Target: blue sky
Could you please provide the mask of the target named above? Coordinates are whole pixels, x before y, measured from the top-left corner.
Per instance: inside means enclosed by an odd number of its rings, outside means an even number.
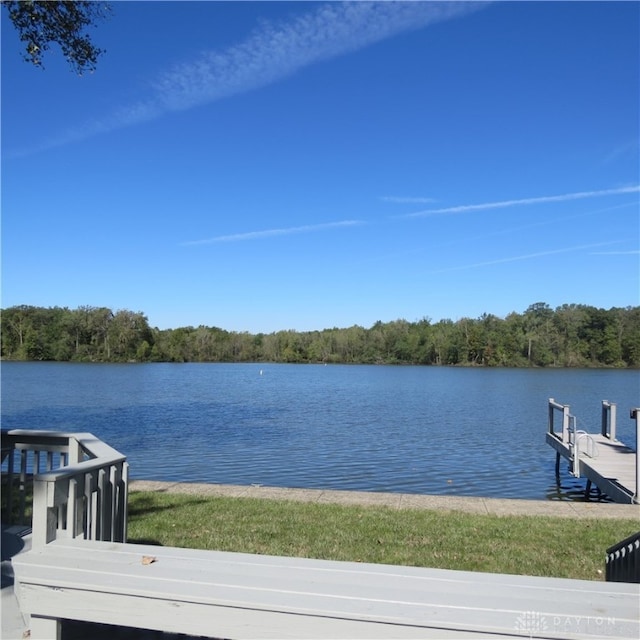
[[[360,3],[272,2],[115,2],[112,16],[92,31],[94,42],[106,51],[93,74],[76,76],[54,49],[44,58],[44,72],[22,61],[16,35],[2,13],[2,306],[102,306],[143,312],[159,328],[206,325],[250,333],[371,325],[378,320],[477,317],[486,311],[502,317],[536,302],[589,304],[605,308],[640,304],[639,2]]]

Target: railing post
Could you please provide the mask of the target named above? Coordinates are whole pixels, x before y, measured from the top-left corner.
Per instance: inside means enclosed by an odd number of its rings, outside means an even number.
[[[114,503],[113,471],[115,467],[111,467],[103,470],[102,497],[102,524],[100,541],[112,541],[113,527]]]
[[[15,524],[14,520],[13,509],[14,462],[15,447],[12,445],[11,449],[8,454],[8,475],[7,479],[8,481],[6,491],[6,506],[7,512],[6,516],[8,524]]]
[[[129,477],[129,464],[125,460],[122,464],[122,475],[118,495],[119,521],[119,525],[118,529],[120,538],[115,542],[127,542],[128,530],[128,499]]]
[[[77,439],[70,437],[68,444],[68,465],[74,465],[82,461],[82,449]]]
[[[30,635],[29,637],[35,640],[45,639],[52,640],[60,640],[62,637],[62,621],[58,619],[38,616],[30,616]]]
[[[23,525],[26,523],[25,517],[26,509],[27,479],[27,459],[28,451],[24,449],[20,451],[20,463],[19,486],[19,520],[18,524]]]
[[[84,519],[83,523],[84,529],[84,535],[85,539],[94,539],[93,533],[95,524],[94,497],[93,489],[94,483],[94,471],[87,473],[84,477]]]
[[[635,476],[636,484],[635,493],[633,499],[634,503],[640,503],[640,489],[639,485],[640,475],[640,434],[639,430],[640,414],[640,408],[632,408],[630,414],[631,419],[635,420],[636,434],[636,452],[635,456],[636,460]]]
[[[617,407],[617,404],[604,400],[602,402],[602,416],[601,435],[611,440],[616,440]]]
[[[566,445],[570,440],[570,409],[569,405],[563,405],[563,413],[562,440]]]
[[[71,478],[69,481],[67,504],[67,521],[66,525],[67,531],[67,535],[71,538],[75,538],[79,536],[83,529],[83,505],[84,499],[82,489],[76,478]]]
[[[573,435],[573,476],[580,479],[580,452],[579,437],[577,431],[577,421],[575,416],[568,416],[571,423],[572,421],[572,426],[571,430]]]
[[[96,533],[94,539],[100,541],[105,540],[104,536],[105,526],[105,509],[106,485],[108,478],[104,468],[100,468],[97,473],[96,509]]]
[[[49,542],[55,539],[57,528],[57,518],[56,511],[53,507],[52,487],[48,481],[34,478],[33,497],[32,534],[32,544],[33,548],[43,547]]]

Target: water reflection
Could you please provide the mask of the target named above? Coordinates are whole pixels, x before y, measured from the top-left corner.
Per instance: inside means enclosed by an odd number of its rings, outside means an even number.
[[[592,484],[588,493],[586,492],[588,481],[584,478],[576,478],[567,472],[561,474],[554,484],[549,486],[546,492],[546,499],[558,501],[595,502],[613,502],[613,500],[599,490],[596,486]]]

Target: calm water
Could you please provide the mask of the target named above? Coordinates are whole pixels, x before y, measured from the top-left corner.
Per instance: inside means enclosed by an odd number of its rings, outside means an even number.
[[[635,448],[635,435],[628,409],[640,405],[640,373],[636,371],[592,370],[531,370],[416,367],[239,364],[122,364],[2,363],[2,428],[89,431],[128,456],[133,478],[197,482],[540,499],[572,499],[580,497],[585,481],[574,481],[564,470],[559,487],[554,478],[555,453],[545,443],[548,397],[570,405],[581,428],[594,432],[600,429],[600,401],[606,399],[618,403],[618,438]]]

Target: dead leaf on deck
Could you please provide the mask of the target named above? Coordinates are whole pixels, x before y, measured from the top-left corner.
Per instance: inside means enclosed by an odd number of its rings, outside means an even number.
[[[153,556],[143,556],[142,559],[142,565],[149,565],[153,563],[157,562],[157,557]]]

